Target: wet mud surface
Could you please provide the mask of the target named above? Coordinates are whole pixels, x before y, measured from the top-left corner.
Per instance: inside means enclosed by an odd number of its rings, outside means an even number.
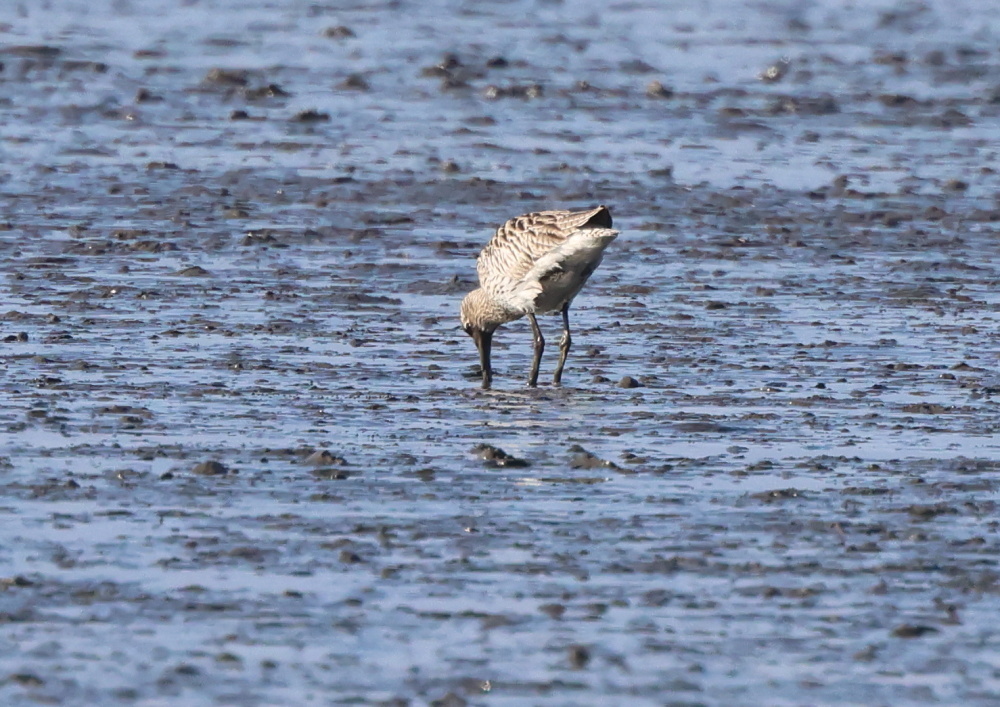
[[[0,9],[0,196],[0,361],[0,703],[11,704],[760,705],[995,704],[1000,697],[997,371],[1000,57],[989,3],[495,3],[123,2]],[[531,333],[523,320],[497,333],[495,390],[479,391],[474,346],[457,325],[458,302],[473,285],[475,256],[497,224],[524,211],[609,204],[623,233],[574,307],[574,345],[562,388],[525,389]],[[554,345],[559,318],[540,321]],[[543,381],[556,362],[553,345],[543,361]]]

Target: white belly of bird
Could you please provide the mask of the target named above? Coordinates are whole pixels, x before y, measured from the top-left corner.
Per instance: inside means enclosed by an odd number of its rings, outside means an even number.
[[[533,312],[542,313],[560,310],[564,304],[572,300],[578,293],[601,260],[600,250],[597,256],[588,260],[581,259],[575,262],[567,263],[564,270],[552,274],[541,281],[542,291],[535,299]]]

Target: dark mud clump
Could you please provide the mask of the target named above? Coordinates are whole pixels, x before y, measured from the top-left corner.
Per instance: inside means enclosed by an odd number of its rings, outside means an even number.
[[[484,461],[485,465],[490,467],[526,468],[531,464],[526,460],[512,456],[499,448],[485,443],[481,443],[473,447],[470,452]]]

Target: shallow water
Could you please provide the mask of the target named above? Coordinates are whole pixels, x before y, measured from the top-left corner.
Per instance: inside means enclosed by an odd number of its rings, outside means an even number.
[[[647,2],[355,3],[118,0],[0,7],[0,166],[2,281],[0,391],[0,701],[4,704],[823,705],[995,704],[1000,697],[997,551],[998,289],[996,145],[1000,67],[993,14],[982,2]],[[473,285],[475,255],[500,221],[528,210],[609,204],[622,234],[573,308],[574,347],[562,388],[525,389],[531,338],[525,321],[497,333],[495,390],[477,389],[474,347],[457,325],[457,303]],[[530,465],[491,467],[470,450],[486,442]],[[554,349],[558,321],[541,322]],[[340,25],[355,36],[325,36]]]

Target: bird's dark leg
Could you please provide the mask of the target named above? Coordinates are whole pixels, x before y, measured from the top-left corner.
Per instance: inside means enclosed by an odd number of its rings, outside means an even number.
[[[536,387],[540,364],[541,359],[544,349],[545,342],[537,322],[535,315],[532,313],[528,313],[528,317],[533,331],[534,352],[532,364],[528,382],[528,387]]]
[[[556,386],[561,384],[561,379],[564,367],[572,342],[568,317],[569,303],[565,303],[561,310],[563,322],[563,334],[559,342],[560,354],[558,364],[553,377],[553,382]]]
[[[491,355],[491,346],[493,333],[477,330],[473,330],[472,335],[478,349],[480,357],[482,376],[482,389],[486,390],[491,388],[492,380]]]

